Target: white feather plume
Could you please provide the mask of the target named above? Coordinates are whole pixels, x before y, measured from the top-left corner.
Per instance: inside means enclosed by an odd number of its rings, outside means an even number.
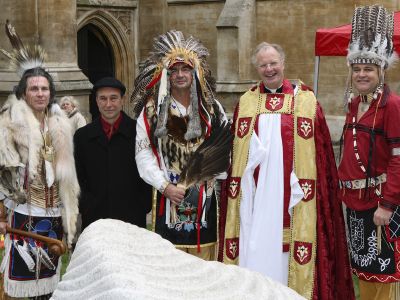
[[[20,77],[22,77],[23,73],[27,70],[38,67],[44,67],[44,62],[46,57],[46,53],[42,47],[38,45],[29,46],[25,46],[19,36],[15,29],[7,19],[5,29],[7,35],[13,48],[11,52],[1,49],[0,50],[4,55],[10,59],[10,64],[11,68],[15,70]]]

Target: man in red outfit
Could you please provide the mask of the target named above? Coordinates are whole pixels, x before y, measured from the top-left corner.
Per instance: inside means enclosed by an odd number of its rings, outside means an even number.
[[[329,131],[322,110],[317,101],[313,92],[299,80],[292,83],[283,77],[285,55],[280,45],[263,43],[256,48],[252,61],[262,81],[245,93],[241,98],[234,114],[233,131],[235,136],[233,145],[232,166],[229,181],[227,202],[222,202],[220,214],[225,227],[220,229],[221,237],[220,257],[225,263],[236,264],[257,271],[282,283],[295,290],[307,299],[354,299],[346,245],[343,217],[340,202],[335,195],[337,187],[337,174]]]
[[[341,188],[340,195],[347,208],[348,245],[353,273],[359,277],[360,295],[362,299],[392,299],[394,290],[392,283],[400,280],[400,245],[398,241],[400,220],[397,209],[400,202],[400,125],[399,121],[400,111],[400,97],[391,92],[388,86],[384,85],[384,73],[394,59],[392,36],[393,32],[393,15],[380,6],[358,7],[353,16],[352,38],[347,58],[350,69],[349,85],[346,98],[347,113],[343,134],[343,155],[339,168],[339,176]],[[366,35],[364,20],[376,20],[376,27],[370,24]],[[355,98],[352,92],[353,87],[358,94]]]

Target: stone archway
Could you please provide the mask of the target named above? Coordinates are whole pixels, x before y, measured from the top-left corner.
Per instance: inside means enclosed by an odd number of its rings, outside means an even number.
[[[88,24],[80,29],[77,34],[78,62],[78,66],[90,81],[93,84],[103,77],[115,76],[114,57],[111,46],[108,40],[100,30],[92,24]],[[99,111],[95,100],[95,96],[92,92],[89,97],[89,111],[93,119],[99,116]]]
[[[133,51],[134,48],[127,33],[129,30],[125,24],[108,12],[100,9],[97,9],[86,12],[77,19],[78,31],[87,26],[92,26],[98,30],[106,40],[108,45],[111,47],[110,52],[113,56],[113,62],[114,76],[125,84],[127,88],[127,98],[129,98],[130,93],[131,93],[135,76],[134,57],[135,55]],[[127,101],[124,110],[129,113],[130,112],[129,105],[129,101]]]

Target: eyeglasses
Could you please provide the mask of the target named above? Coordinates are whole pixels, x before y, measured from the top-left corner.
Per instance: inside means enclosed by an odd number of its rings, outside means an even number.
[[[267,69],[268,67],[271,68],[275,68],[279,66],[280,64],[280,62],[276,61],[274,62],[268,63],[256,66],[258,67],[256,68],[263,69]]]

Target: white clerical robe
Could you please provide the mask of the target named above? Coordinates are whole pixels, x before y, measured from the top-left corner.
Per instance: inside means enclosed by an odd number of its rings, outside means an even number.
[[[258,135],[253,132],[250,144],[248,163],[241,180],[242,196],[240,207],[240,238],[239,265],[263,274],[286,285],[288,277],[288,253],[283,253],[282,249],[283,241],[283,222],[284,188],[283,149],[281,131],[281,114],[263,114],[259,116]],[[291,177],[291,194],[289,208],[289,212],[304,196],[296,175],[292,170]],[[254,181],[254,169],[260,165],[257,187]]]

